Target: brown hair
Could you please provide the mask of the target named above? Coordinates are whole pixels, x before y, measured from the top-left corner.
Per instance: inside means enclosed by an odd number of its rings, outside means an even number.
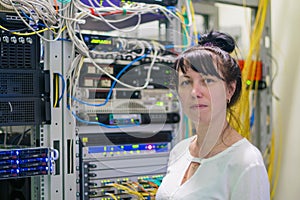
[[[202,36],[198,46],[192,47],[186,50],[180,55],[176,59],[174,67],[175,67],[176,71],[182,71],[184,74],[188,68],[205,75],[211,75],[223,80],[229,86],[232,82],[236,81],[236,88],[232,97],[230,101],[227,105],[228,109],[229,108],[236,103],[239,98],[241,94],[242,83],[241,76],[241,72],[237,62],[230,54],[235,48],[235,42],[233,38],[229,35],[224,33],[214,31],[206,35]]]

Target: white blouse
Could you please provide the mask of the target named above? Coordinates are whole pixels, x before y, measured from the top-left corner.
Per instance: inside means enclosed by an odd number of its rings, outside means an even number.
[[[196,136],[193,136],[178,143],[172,150],[170,154],[167,173],[162,182],[156,194],[156,200],[185,200],[266,200],[270,200],[270,190],[267,172],[262,157],[261,152],[245,138],[237,142],[223,151],[210,158],[204,159],[196,158],[192,157],[189,151],[189,145]],[[181,185],[182,180],[187,169],[192,161],[200,162],[200,165],[192,177]]]

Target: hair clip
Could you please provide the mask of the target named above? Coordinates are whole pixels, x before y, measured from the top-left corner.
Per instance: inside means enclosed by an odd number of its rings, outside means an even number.
[[[213,46],[213,43],[209,42],[206,43],[202,46],[211,46],[209,47]]]

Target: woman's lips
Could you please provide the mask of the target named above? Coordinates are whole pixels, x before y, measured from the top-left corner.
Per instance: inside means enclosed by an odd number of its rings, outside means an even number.
[[[195,104],[190,107],[192,109],[198,109],[207,108],[208,106],[204,104]]]

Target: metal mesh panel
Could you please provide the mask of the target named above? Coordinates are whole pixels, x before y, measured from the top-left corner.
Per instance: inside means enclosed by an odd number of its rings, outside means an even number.
[[[41,100],[37,98],[27,99],[21,98],[5,99],[1,99],[0,97],[0,125],[28,125],[39,124],[41,121],[40,115],[41,109]]]
[[[40,85],[39,81],[40,77],[38,71],[18,70],[1,70],[0,68],[0,97],[5,97],[12,96],[10,97],[21,96],[32,96],[39,97],[40,95],[39,90],[40,92]]]

